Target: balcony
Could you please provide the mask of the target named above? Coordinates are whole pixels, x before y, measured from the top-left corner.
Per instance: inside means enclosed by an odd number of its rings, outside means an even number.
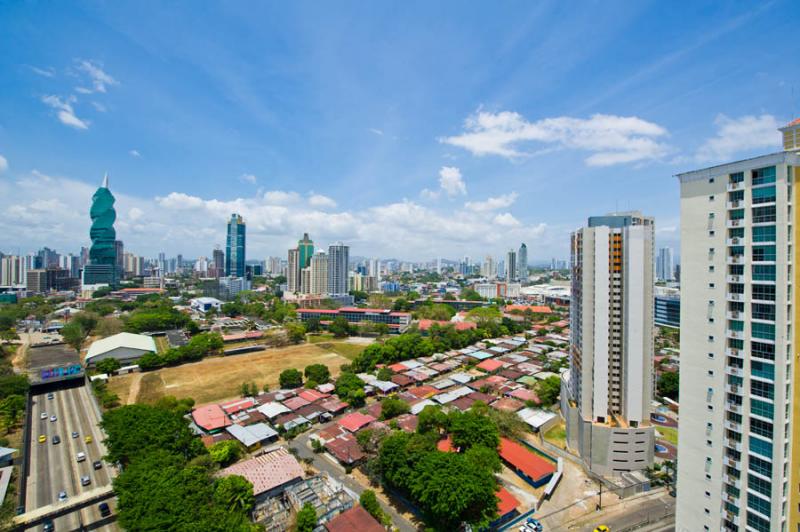
[[[727,293],[726,296],[726,300],[732,302],[744,302],[745,300],[745,295],[742,293]]]
[[[725,407],[728,411],[739,414],[742,414],[742,406],[729,401],[727,401]],[[737,450],[741,451],[741,446],[740,446]]]
[[[740,479],[736,478],[731,475],[725,473],[724,478],[725,482],[730,485],[737,488],[737,489],[741,489],[741,483]]]
[[[738,385],[732,384],[727,384],[725,387],[726,392],[738,395],[742,395],[743,393],[743,387]]]
[[[739,525],[739,516],[733,513],[734,512],[725,511],[725,514],[726,520],[733,524],[734,526],[738,527]]]
[[[742,181],[738,182],[729,182],[727,185],[727,191],[729,192],[743,189],[744,187],[744,183],[745,182]]]
[[[743,254],[738,254],[734,255],[729,255],[726,260],[727,264],[744,264],[745,260],[745,258]]]
[[[737,432],[742,432],[742,429],[741,424],[730,420],[725,420],[723,425],[727,429]]]
[[[727,209],[735,209],[739,208],[744,207],[744,201],[742,200],[735,200],[733,201],[728,201],[726,204]]]
[[[745,318],[745,312],[743,311],[727,311],[726,314],[727,319],[742,320]]]
[[[744,281],[744,276],[742,275],[730,275],[726,276],[726,281],[730,283],[743,283]]]
[[[743,353],[738,349],[734,348],[726,348],[725,352],[727,356],[733,357],[736,358],[743,359],[744,357]]]
[[[741,441],[736,441],[728,437],[724,437],[724,442],[725,446],[731,449],[733,449],[740,452],[742,451],[742,445]]]
[[[744,332],[742,331],[737,331],[728,329],[727,331],[726,329],[726,335],[728,338],[735,339],[743,339],[744,337]]]
[[[723,498],[724,500],[733,504],[737,504],[738,502],[737,498],[730,494],[731,493],[724,492],[723,494]]]
[[[726,375],[734,376],[739,377],[743,377],[744,375],[743,369],[741,368],[736,367],[732,366],[727,366],[726,365],[725,370]]]
[[[726,222],[726,227],[729,228],[734,228],[743,227],[744,225],[744,220],[742,219],[731,219]]]
[[[723,461],[724,465],[735,468],[740,468],[740,462],[729,456],[724,456]]]
[[[730,246],[734,246],[745,245],[746,241],[745,237],[732,237],[734,238],[730,238],[726,239],[726,245]]]

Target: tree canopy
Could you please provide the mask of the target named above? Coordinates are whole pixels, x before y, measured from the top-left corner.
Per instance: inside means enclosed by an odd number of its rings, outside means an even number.
[[[326,384],[330,379],[330,370],[325,364],[312,364],[305,367],[304,372],[306,379],[315,381],[318,384]]]
[[[677,400],[679,396],[679,374],[676,372],[664,372],[658,379],[657,384],[657,388],[660,394],[673,400]]]
[[[303,375],[299,370],[292,368],[289,369],[287,369],[280,373],[279,378],[279,383],[282,388],[297,388],[303,385]]]

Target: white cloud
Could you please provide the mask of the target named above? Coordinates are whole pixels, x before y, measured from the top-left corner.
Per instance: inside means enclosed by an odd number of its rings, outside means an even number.
[[[257,177],[253,174],[244,174],[240,176],[240,180],[244,182],[252,184],[256,184],[257,180]]]
[[[139,151],[135,149],[133,149],[129,151],[129,154],[134,157],[139,158],[141,157],[141,155]]]
[[[107,110],[106,106],[99,102],[93,101],[91,103],[94,108],[99,112],[105,113]]]
[[[119,82],[103,70],[101,65],[96,62],[88,60],[79,60],[77,66],[78,70],[84,72],[88,77],[92,84],[94,92],[106,93],[108,86],[118,85]],[[93,92],[92,90],[81,88],[76,88],[80,92],[85,91],[85,93]]]
[[[495,113],[479,110],[465,120],[463,134],[441,138],[440,142],[466,149],[476,156],[497,155],[509,158],[516,158],[531,155],[528,144],[546,145],[550,149],[576,149],[592,153],[585,161],[588,166],[606,166],[623,163],[638,162],[658,159],[669,153],[670,147],[659,140],[667,135],[667,131],[659,125],[634,116],[630,117],[596,114],[587,119],[564,117],[546,118],[531,123],[518,113],[507,111]]]
[[[43,102],[57,111],[57,118],[64,124],[74,128],[83,130],[88,129],[90,122],[86,120],[78,118],[75,114],[72,104],[75,102],[75,98],[71,97],[64,99],[54,95],[47,95],[42,98]]]
[[[0,155],[0,173],[1,173],[5,172],[8,168],[8,162],[6,158],[4,156]]]
[[[336,201],[329,197],[319,194],[311,194],[309,197],[309,203],[312,207],[323,208],[335,208],[337,205]]]
[[[748,115],[737,118],[731,118],[721,113],[715,120],[717,135],[708,139],[700,146],[695,155],[695,159],[699,162],[715,162],[729,160],[733,158],[736,153],[760,149],[779,148],[780,134],[777,130],[780,125],[774,116],[767,114],[759,116]]]
[[[50,78],[54,77],[56,73],[54,68],[50,67],[43,68],[39,68],[34,66],[29,66],[28,68],[35,73],[41,76],[45,77]]]
[[[512,193],[489,198],[485,201],[481,202],[469,202],[465,203],[465,208],[478,212],[487,212],[509,207],[514,204],[518,196],[517,192],[510,192]]]
[[[427,188],[424,188],[420,193],[421,196],[425,199],[430,200],[434,200],[438,199],[440,195],[439,191],[433,191]]]
[[[369,128],[368,131],[374,134],[379,136],[383,136],[384,134],[385,133],[381,130],[376,128]]]
[[[75,91],[80,94],[89,95],[87,94],[91,94],[94,92],[92,90],[84,87],[75,87]]]
[[[456,167],[448,167],[446,166],[441,168],[439,174],[440,176],[439,181],[441,189],[445,191],[447,195],[452,197],[460,194],[463,195],[467,194],[466,186],[462,178],[460,170]]]
[[[562,232],[541,224],[530,224],[517,219],[509,212],[467,210],[461,205],[443,209],[427,207],[411,200],[367,206],[352,211],[342,210],[332,206],[322,209],[318,200],[312,205],[311,196],[291,191],[277,191],[227,200],[211,199],[176,191],[159,197],[137,197],[115,192],[117,216],[116,233],[131,252],[151,257],[160,251],[192,257],[208,256],[215,245],[224,243],[226,223],[232,213],[240,213],[247,223],[248,253],[251,257],[282,255],[307,231],[321,248],[340,239],[351,246],[351,253],[414,260],[428,260],[437,256],[452,257],[490,253],[499,254],[522,241],[541,250],[541,243],[553,241],[563,248]],[[0,250],[17,249],[23,242],[31,251],[41,246],[57,244],[59,251],[74,252],[89,241],[89,209],[92,195],[101,181],[101,176],[91,183],[34,172],[16,178],[0,177],[0,196],[12,199],[8,208],[0,210]],[[503,230],[489,231],[493,225]]]

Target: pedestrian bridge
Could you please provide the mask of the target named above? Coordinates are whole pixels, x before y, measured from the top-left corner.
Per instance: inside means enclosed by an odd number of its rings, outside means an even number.
[[[32,510],[28,512],[18,515],[13,519],[16,526],[15,530],[24,530],[41,524],[46,520],[51,520],[89,506],[93,504],[113,497],[114,494],[112,485],[107,485],[83,492],[62,502],[58,502]]]

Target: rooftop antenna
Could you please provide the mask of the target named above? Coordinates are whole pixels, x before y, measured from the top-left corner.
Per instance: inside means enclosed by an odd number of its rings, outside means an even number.
[[[109,173],[105,172],[102,185],[103,188],[108,188],[108,174]]]

